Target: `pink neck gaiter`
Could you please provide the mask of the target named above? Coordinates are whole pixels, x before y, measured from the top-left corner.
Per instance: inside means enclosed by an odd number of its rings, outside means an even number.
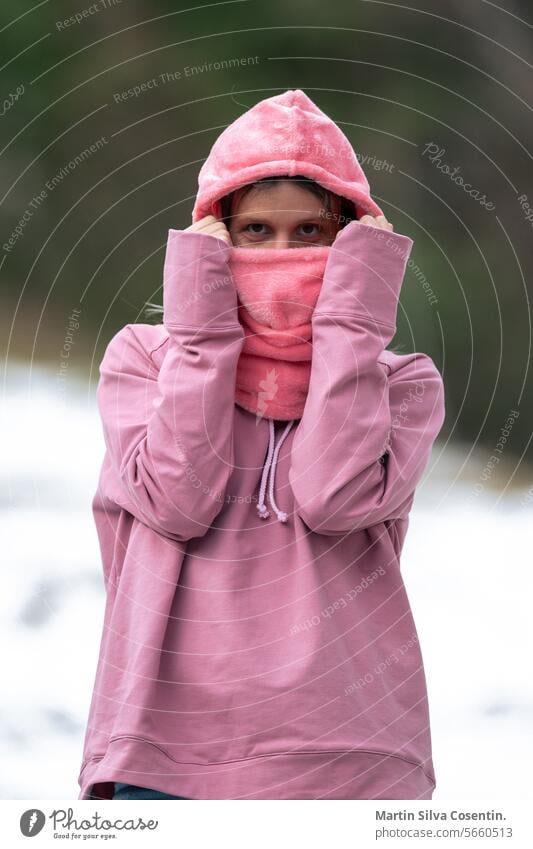
[[[308,389],[311,366],[312,346],[311,316],[317,300],[330,250],[329,246],[307,246],[299,248],[247,248],[232,246],[228,259],[239,300],[238,314],[245,331],[245,340],[237,367],[236,388],[236,403],[257,416],[283,420],[297,419],[302,416]]]

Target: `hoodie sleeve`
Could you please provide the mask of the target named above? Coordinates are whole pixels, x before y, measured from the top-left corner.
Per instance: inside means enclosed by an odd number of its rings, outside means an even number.
[[[304,411],[294,435],[289,476],[298,514],[312,531],[328,535],[341,534],[407,515],[413,501],[415,489],[427,465],[433,443],[442,426],[445,413],[443,379],[430,357],[422,352],[398,356],[392,367],[383,352],[395,333],[398,301],[406,265],[413,243],[409,237],[355,222],[348,224],[335,239],[325,271],[323,283],[312,318],[313,352],[309,389]]]
[[[170,229],[168,237],[164,267],[164,325],[169,335],[168,346],[159,370],[142,341],[142,325],[128,324],[110,340],[100,366],[100,379],[96,391],[98,407],[101,415],[110,471],[101,484],[104,494],[148,526],[175,540],[182,541],[205,534],[224,503],[224,492],[234,464],[233,441],[234,391],[237,365],[245,333],[237,318],[237,296],[227,261],[229,248],[223,240],[211,235]]]

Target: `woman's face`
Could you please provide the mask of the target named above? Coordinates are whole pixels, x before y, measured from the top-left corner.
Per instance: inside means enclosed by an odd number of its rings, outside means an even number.
[[[234,196],[228,229],[234,246],[241,247],[293,248],[317,245],[331,245],[339,229],[340,198],[333,195],[333,209],[329,212],[325,209],[320,198],[292,181],[279,180],[259,189],[252,189],[241,197],[238,190]]]

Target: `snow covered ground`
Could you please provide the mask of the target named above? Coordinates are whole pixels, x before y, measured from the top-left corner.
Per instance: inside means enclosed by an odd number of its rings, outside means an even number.
[[[4,552],[0,629],[4,651],[2,696],[0,700],[0,799],[77,799],[83,738],[98,655],[104,608],[99,549],[90,508],[103,454],[103,440],[92,388],[69,375],[61,385],[50,370],[11,365],[2,392],[2,439],[0,445],[0,530]],[[402,568],[422,647],[430,699],[434,761],[438,782],[434,800],[531,799],[533,747],[533,678],[531,672],[531,614],[533,550],[533,496],[525,491],[472,493],[480,467],[478,461],[468,483],[455,481],[455,471],[467,454],[467,448],[436,445],[424,481],[417,493],[402,557]]]

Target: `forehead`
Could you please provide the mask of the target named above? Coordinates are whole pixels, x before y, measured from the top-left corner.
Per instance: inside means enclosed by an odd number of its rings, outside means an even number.
[[[237,190],[233,198],[233,210],[239,209],[240,213],[260,211],[266,211],[273,209],[289,213],[301,211],[319,211],[324,205],[322,198],[295,182],[290,181],[279,181],[254,187],[243,193]],[[282,209],[289,204],[290,208]]]

